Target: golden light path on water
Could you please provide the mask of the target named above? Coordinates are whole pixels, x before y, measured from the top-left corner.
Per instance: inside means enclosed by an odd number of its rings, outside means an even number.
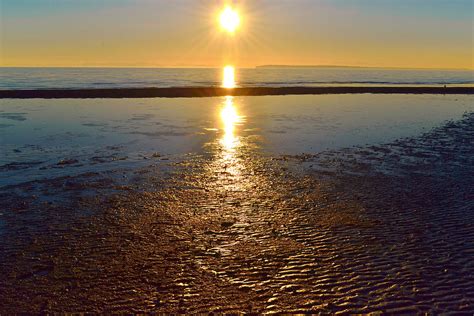
[[[235,76],[235,69],[233,66],[229,65],[228,65],[224,67],[223,72],[223,76],[222,87],[231,89],[236,87]]]
[[[218,117],[218,124],[219,135],[216,140],[217,150],[217,154],[216,159],[212,165],[211,170],[217,174],[218,182],[220,183],[219,190],[228,191],[242,190],[245,181],[243,181],[242,174],[245,164],[242,158],[242,151],[245,145],[242,141],[239,132],[240,127],[245,123],[245,116],[240,113],[238,105],[234,96],[225,96],[219,104],[217,109]],[[226,66],[223,71],[222,86],[230,89],[235,87],[235,74],[233,66]]]
[[[223,135],[221,139],[220,138],[220,143],[225,151],[229,152],[234,150],[239,144],[239,139],[235,132],[237,126],[243,122],[244,117],[239,115],[236,107],[234,103],[234,96],[225,96],[221,111],[220,112],[221,121],[223,126]],[[235,67],[228,65],[224,67],[223,74],[222,86],[230,89],[236,87],[235,72]]]
[[[227,196],[228,192],[245,191],[247,186],[252,182],[252,179],[244,176],[248,163],[245,153],[248,149],[248,145],[241,137],[240,132],[244,123],[246,118],[239,112],[238,107],[233,96],[225,96],[219,107],[219,125],[220,135],[216,143],[218,148],[216,159],[212,165],[212,169],[217,175],[218,190]]]
[[[236,126],[243,122],[243,117],[239,115],[236,108],[234,104],[234,96],[226,96],[220,113],[221,119],[223,126],[223,135],[220,141],[223,148],[227,151],[231,151],[235,149],[239,144],[239,139],[235,132]]]

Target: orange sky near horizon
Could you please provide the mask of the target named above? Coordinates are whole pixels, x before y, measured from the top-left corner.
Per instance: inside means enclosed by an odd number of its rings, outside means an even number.
[[[0,66],[69,67],[220,67],[226,64],[232,64],[238,67],[252,67],[271,64],[290,65],[337,65],[424,68],[474,68],[474,42],[472,13],[452,10],[445,14],[446,9],[435,7],[439,0],[433,0],[434,5],[433,12],[428,12],[420,1],[420,14],[410,13],[402,8],[385,5],[379,8],[368,5],[368,0],[353,0],[348,6],[344,1],[314,0],[282,0],[240,1],[235,3],[241,14],[241,25],[234,35],[225,34],[218,26],[218,16],[225,3],[221,1],[187,0],[166,1],[162,0],[104,0],[99,6],[96,1],[82,0],[82,6],[70,1],[19,0],[24,6],[15,5],[14,0],[1,0],[0,45]],[[461,10],[463,0],[454,0],[460,2],[456,10]],[[44,1],[43,7],[37,4]]]

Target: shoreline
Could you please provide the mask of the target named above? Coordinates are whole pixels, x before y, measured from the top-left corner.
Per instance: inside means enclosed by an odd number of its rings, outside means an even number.
[[[185,98],[206,97],[229,96],[258,96],[281,95],[310,95],[333,94],[465,94],[474,94],[474,87],[430,87],[408,86],[401,87],[367,86],[353,86],[351,87],[243,87],[230,89],[218,87],[180,87],[158,88],[124,88],[102,89],[49,89],[27,90],[0,90],[0,99],[32,99],[36,98],[47,99],[57,99],[70,98],[74,99],[97,98]]]

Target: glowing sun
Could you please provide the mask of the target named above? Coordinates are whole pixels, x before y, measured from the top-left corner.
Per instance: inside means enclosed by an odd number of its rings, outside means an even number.
[[[221,13],[219,19],[221,27],[226,31],[233,34],[238,27],[240,23],[240,18],[238,12],[228,5]]]

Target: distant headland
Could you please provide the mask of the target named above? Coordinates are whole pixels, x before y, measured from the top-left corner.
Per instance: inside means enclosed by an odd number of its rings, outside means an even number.
[[[382,68],[380,67],[372,67],[360,66],[340,65],[258,65],[260,66],[256,66],[256,68]]]
[[[306,68],[310,69],[313,68],[317,69],[332,68],[356,69],[392,69],[397,70],[395,69],[405,70],[409,69],[414,70],[454,70],[473,71],[473,69],[465,68],[431,68],[409,67],[395,67],[373,66],[365,66],[343,65],[260,65],[255,67],[258,69],[261,68],[261,69],[282,68],[293,68],[297,69]]]

